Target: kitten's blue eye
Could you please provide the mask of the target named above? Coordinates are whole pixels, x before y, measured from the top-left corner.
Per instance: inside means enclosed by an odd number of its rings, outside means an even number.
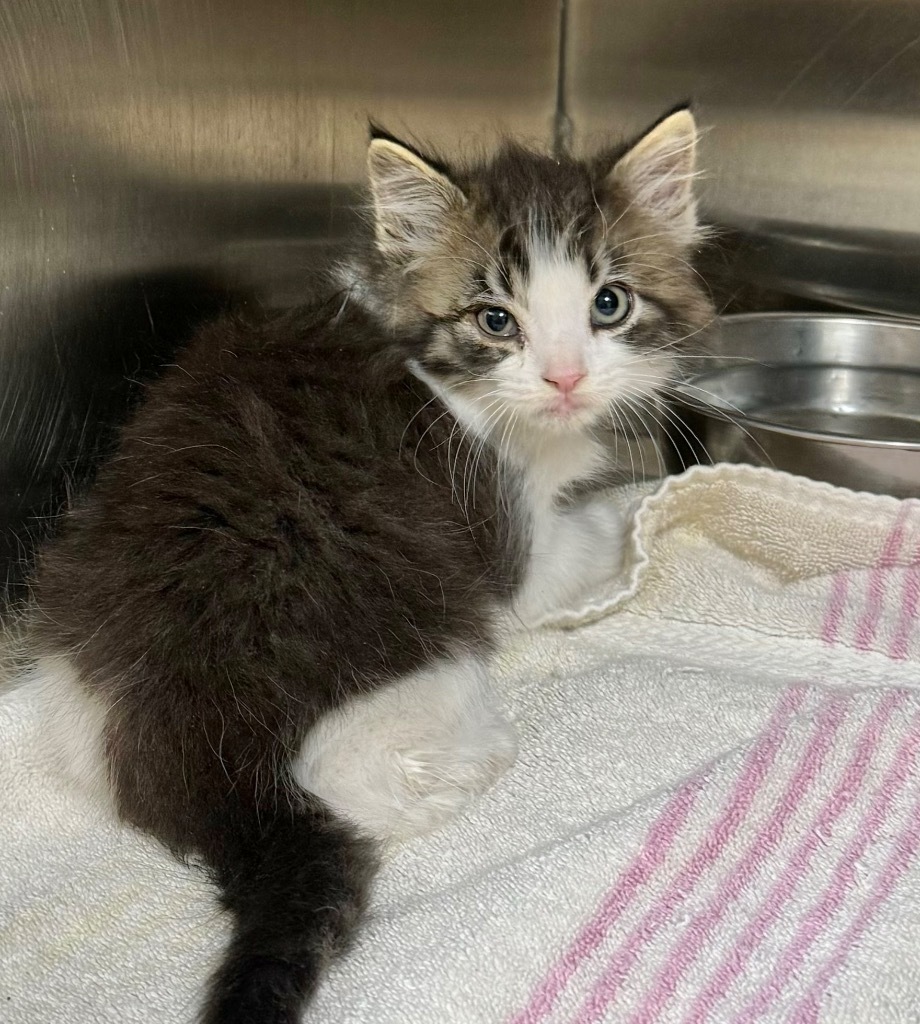
[[[591,323],[597,326],[612,326],[620,323],[627,318],[632,308],[632,300],[630,292],[625,288],[615,285],[609,285],[600,289],[594,299],[591,311]]]
[[[479,311],[476,316],[477,323],[486,334],[497,337],[509,338],[518,335],[518,325],[513,316],[506,310],[500,307],[489,307]]]

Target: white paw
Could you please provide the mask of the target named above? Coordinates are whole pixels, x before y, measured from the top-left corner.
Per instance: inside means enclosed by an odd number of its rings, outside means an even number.
[[[432,831],[464,812],[471,802],[494,784],[515,761],[517,754],[517,737],[511,724],[496,714],[491,722],[477,722],[476,735],[445,737],[450,743],[433,746],[422,743],[415,747],[393,752],[389,772],[389,793],[381,808],[380,824],[393,839],[402,839]]]
[[[490,700],[484,667],[472,658],[444,662],[392,684],[325,717],[304,740],[301,752],[291,767],[298,782],[366,832],[385,842],[405,839],[435,829],[463,811],[473,799],[489,788],[516,758],[517,742],[513,727],[498,714]]]

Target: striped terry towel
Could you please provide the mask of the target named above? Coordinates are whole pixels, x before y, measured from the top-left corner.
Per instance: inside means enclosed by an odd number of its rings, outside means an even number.
[[[920,572],[920,503],[857,495],[765,470],[722,466],[696,469],[664,483],[639,506],[624,575],[550,628],[514,640],[497,665],[498,683],[522,736],[520,762],[463,820],[394,854],[384,870],[367,927],[352,953],[336,967],[305,1020],[326,1024],[633,1024],[780,1021],[798,1024],[897,1024],[920,1021]],[[27,692],[20,689],[0,700],[0,1019],[8,1024],[188,1022],[225,934],[206,886],[145,839],[97,820],[42,769]]]

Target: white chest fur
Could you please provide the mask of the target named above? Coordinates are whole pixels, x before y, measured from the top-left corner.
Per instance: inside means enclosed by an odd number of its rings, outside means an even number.
[[[622,559],[623,523],[617,508],[602,497],[593,497],[571,505],[560,505],[559,498],[565,488],[577,482],[591,479],[605,464],[606,456],[598,442],[583,436],[556,439],[527,454],[523,465],[523,502],[530,519],[530,551],[522,584],[513,601],[514,617],[526,627],[536,626],[558,609],[566,608],[616,572]]]
[[[509,467],[516,482],[522,515],[528,520],[530,531],[530,550],[522,584],[513,600],[512,613],[518,625],[538,626],[555,610],[565,608],[615,573],[621,564],[624,524],[615,506],[601,498],[588,499],[572,507],[560,505],[560,498],[572,484],[594,480],[608,465],[609,454],[590,432],[542,429],[532,422],[493,416],[478,399],[447,390],[415,363],[409,368],[441,398],[468,432],[481,437],[490,436],[495,440],[501,462]]]
[[[513,761],[516,747],[513,731],[492,708],[485,665],[474,657],[444,658],[326,716],[307,737],[292,767],[297,781],[383,843],[426,831],[459,812],[473,796],[483,791]],[[517,496],[530,523],[531,544],[524,580],[510,608],[515,625],[536,626],[556,609],[569,605],[615,571],[620,559],[622,524],[613,504],[600,498],[561,508],[558,495],[573,482],[592,478],[606,459],[594,440],[579,438],[530,439],[532,451],[519,444],[515,453],[515,477],[521,489]]]

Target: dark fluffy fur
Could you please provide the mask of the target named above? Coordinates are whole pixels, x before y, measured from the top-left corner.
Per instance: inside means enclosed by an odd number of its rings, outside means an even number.
[[[453,422],[404,368],[405,356],[422,341],[409,337],[396,349],[390,334],[364,312],[335,300],[262,327],[226,321],[208,328],[177,366],[151,388],[145,405],[125,431],[118,457],[100,473],[92,499],[72,512],[62,536],[45,552],[35,590],[41,614],[34,631],[41,649],[67,650],[86,683],[111,706],[105,737],[120,815],[182,855],[203,858],[238,924],[229,957],[213,985],[207,1022],[292,1022],[327,958],[341,947],[363,905],[376,852],[322,806],[293,788],[284,768],[305,732],[327,710],[459,646],[481,651],[489,645],[488,607],[512,587],[519,573],[518,544],[502,543],[488,471],[479,473],[476,524],[470,526],[452,496],[447,440]],[[454,440],[449,456],[465,459]]]
[[[208,1024],[293,1024],[328,958],[342,948],[361,912],[376,859],[373,846],[292,781],[289,764],[304,736],[324,713],[456,650],[489,651],[492,611],[520,581],[529,538],[526,517],[498,504],[493,455],[484,448],[471,502],[457,501],[451,467],[465,467],[469,451],[452,415],[405,367],[415,358],[451,387],[489,348],[457,313],[477,290],[502,288],[480,251],[498,252],[505,275],[526,275],[526,251],[516,226],[535,210],[548,237],[574,229],[575,239],[603,238],[614,257],[629,256],[630,237],[648,235],[648,224],[605,179],[616,153],[595,167],[538,156],[510,146],[490,166],[454,179],[470,202],[462,217],[438,232],[446,258],[408,267],[371,251],[353,279],[369,310],[335,293],[309,309],[260,325],[227,320],[209,327],[148,392],[146,402],[125,430],[117,456],[100,472],[93,495],[70,513],[61,534],[44,552],[35,583],[35,650],[67,653],[86,687],[108,707],[105,744],[118,811],[124,820],[156,837],[181,857],[198,857],[210,872],[235,923],[231,948],[211,987],[205,1018]],[[661,241],[656,266],[636,266],[658,344],[677,342],[710,313],[677,246]],[[620,235],[605,234],[616,218]],[[467,237],[474,221],[482,235]]]

